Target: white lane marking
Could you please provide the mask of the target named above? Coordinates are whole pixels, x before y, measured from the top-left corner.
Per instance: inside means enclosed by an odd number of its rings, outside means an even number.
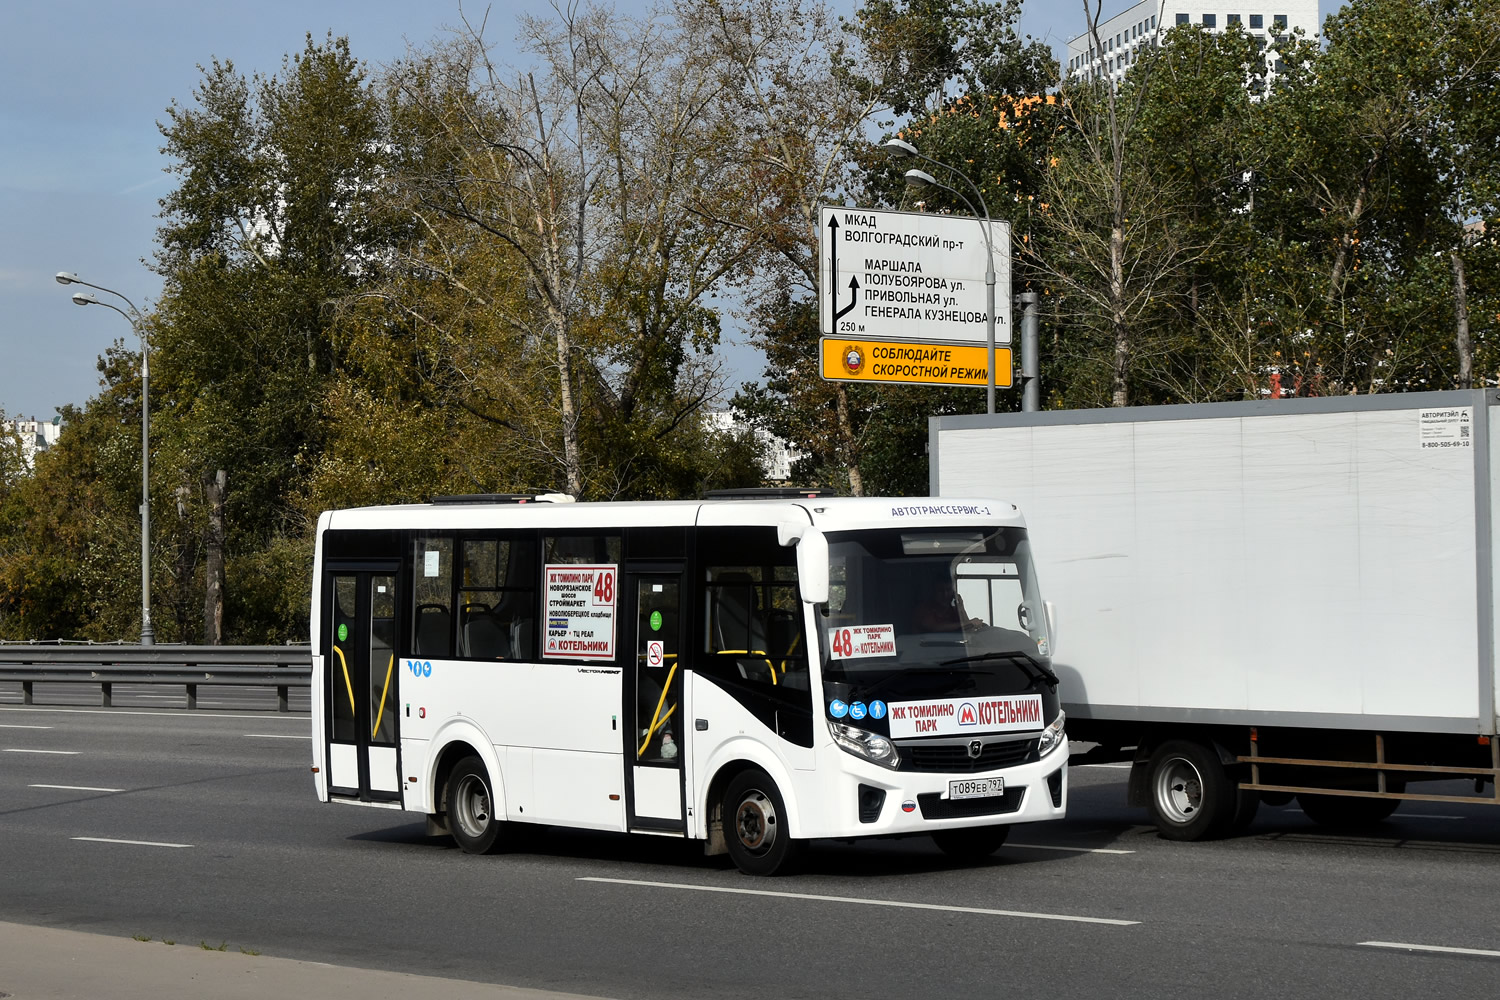
[[[1407,943],[1372,941],[1358,942],[1358,945],[1364,946],[1400,950],[1468,955],[1496,958],[1500,958],[1500,951],[1444,946],[1426,945]]]
[[[1132,850],[1100,848],[1087,848],[1070,846],[1012,843],[1008,843],[1003,846],[1024,849],[1057,851],[1081,853],[1091,853],[1117,855],[1126,855],[1136,853]]]
[[[81,752],[75,751],[52,750],[38,749],[12,748],[6,748],[0,752],[15,753],[30,753],[41,754],[64,755],[76,755]]]
[[[93,837],[73,837],[72,840],[79,841],[109,843],[126,845],[177,848],[191,848],[195,845],[174,843],[153,842]]]
[[[28,725],[20,725],[0,724],[0,728],[9,729],[47,730],[54,728],[50,726]]]
[[[31,784],[27,787],[49,789],[70,790],[100,792],[122,792],[126,789],[85,786],[75,786],[48,784]]]
[[[749,895],[913,909],[1025,918],[1119,926],[1137,925],[1140,921],[946,905],[776,891],[597,877],[578,877],[578,881]]]
[[[301,740],[306,741],[311,739],[310,734],[264,734],[252,733],[250,734],[243,734],[245,738],[287,739]]]
[[[1128,763],[1078,763],[1070,765],[1074,767],[1098,767],[1103,768],[1126,769],[1132,768],[1134,764]]]

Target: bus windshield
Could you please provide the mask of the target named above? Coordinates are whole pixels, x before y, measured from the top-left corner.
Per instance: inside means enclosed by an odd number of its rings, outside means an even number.
[[[1053,701],[1049,635],[1025,530],[1017,527],[977,527],[973,528],[885,529],[829,533],[830,587],[819,638],[822,645],[825,683],[832,697],[863,701],[1042,691]]]

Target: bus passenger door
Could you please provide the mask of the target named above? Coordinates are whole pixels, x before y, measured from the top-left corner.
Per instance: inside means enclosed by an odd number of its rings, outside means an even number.
[[[328,784],[331,795],[370,801],[399,801],[401,796],[398,755],[395,629],[397,618],[397,565],[379,565],[345,569],[331,568],[325,572],[322,644],[328,689],[323,696],[329,715],[325,722],[328,739]]]
[[[630,829],[684,832],[683,764],[689,727],[683,719],[682,690],[684,616],[681,612],[682,571],[641,572],[626,567],[628,611],[624,616],[630,680],[626,685],[626,759],[629,806],[627,817]]]

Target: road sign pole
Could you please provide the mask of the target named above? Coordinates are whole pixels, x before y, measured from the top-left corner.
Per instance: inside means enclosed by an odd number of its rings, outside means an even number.
[[[995,414],[996,374],[995,286],[995,276],[993,264],[993,250],[987,239],[988,264],[986,274],[987,306],[987,339],[988,361],[987,400],[987,414]],[[986,219],[986,229],[990,220]]]
[[[1035,412],[1039,410],[1039,337],[1038,294],[1032,290],[1021,294],[1020,299],[1023,306],[1021,353],[1022,381],[1022,412]]]

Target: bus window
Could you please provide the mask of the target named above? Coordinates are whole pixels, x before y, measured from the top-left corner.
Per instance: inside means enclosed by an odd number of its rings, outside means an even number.
[[[391,695],[394,667],[396,608],[395,575],[373,575],[371,579],[370,694],[371,742],[394,743],[395,723],[395,702]]]
[[[341,574],[334,577],[334,619],[331,631],[333,637],[333,657],[338,663],[338,675],[331,681],[332,739],[350,743],[356,739],[355,713],[356,709],[352,678],[355,641],[353,629],[357,626],[358,576]]]
[[[777,544],[774,529],[750,528],[722,534],[713,528],[701,531],[699,545],[703,592],[705,670],[729,679],[793,691],[809,691],[808,660],[797,586],[794,550]]]
[[[412,626],[412,655],[420,657],[448,657],[452,655],[453,643],[452,585],[453,581],[453,542],[451,538],[437,536],[417,537],[414,543],[414,616]]]
[[[534,537],[524,536],[465,539],[461,545],[461,568],[458,594],[459,656],[463,658],[490,660],[528,659],[533,657],[536,577],[536,543]]]
[[[621,539],[619,535],[557,535],[544,538],[544,563],[549,564],[616,565],[621,561]]]

